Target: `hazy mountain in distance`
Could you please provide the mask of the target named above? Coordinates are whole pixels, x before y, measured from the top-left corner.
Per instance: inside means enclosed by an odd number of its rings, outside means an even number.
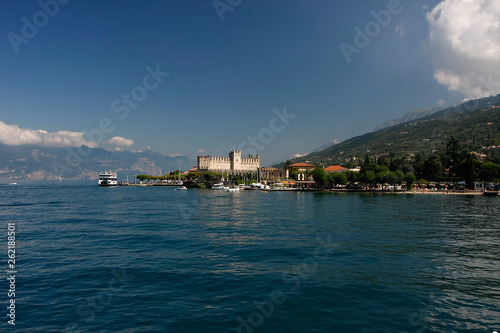
[[[142,173],[156,175],[162,175],[170,171],[174,171],[179,169],[188,170],[192,168],[195,162],[184,156],[171,157],[149,150],[140,152],[122,151],[110,151],[99,148],[91,148],[84,146],[77,148],[67,148],[45,147],[30,145],[11,146],[0,144],[0,179],[9,180],[20,180],[24,179],[35,180],[70,180],[97,179],[99,173],[105,171],[113,171],[118,173],[119,181],[124,181],[129,175],[129,181],[133,180],[134,175]]]

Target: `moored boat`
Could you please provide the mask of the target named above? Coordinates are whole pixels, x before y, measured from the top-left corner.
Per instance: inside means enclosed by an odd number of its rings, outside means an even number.
[[[181,170],[179,167],[179,177],[177,181],[176,180],[176,185],[178,185],[178,186],[175,190],[187,191],[187,187],[183,185],[184,183],[181,179]]]
[[[224,190],[224,184],[222,183],[217,183],[219,184],[215,184],[210,188],[213,190]]]
[[[187,187],[185,186],[180,186],[175,189],[176,190],[182,190],[187,191]]]
[[[487,190],[483,192],[483,195],[488,196],[496,196],[500,195],[500,192],[495,190]]]

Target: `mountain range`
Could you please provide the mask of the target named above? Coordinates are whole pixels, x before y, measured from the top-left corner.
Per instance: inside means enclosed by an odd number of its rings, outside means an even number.
[[[411,156],[418,152],[426,154],[445,149],[447,141],[452,135],[459,139],[468,149],[498,154],[500,135],[500,95],[466,102],[442,109],[432,108],[417,110],[379,126],[378,130],[337,143],[332,142],[309,154],[291,159],[291,163],[302,162],[324,165],[356,163],[367,154],[371,156]],[[41,180],[68,180],[97,179],[99,171],[117,171],[120,181],[126,180],[127,176],[132,180],[134,175],[142,173],[153,175],[161,175],[178,169],[189,170],[196,162],[185,156],[168,156],[149,150],[140,152],[122,151],[110,151],[99,148],[82,147],[62,148],[31,145],[21,145],[15,146],[0,144],[0,180],[18,180],[22,179]],[[284,162],[276,165],[281,167]]]
[[[122,151],[110,151],[103,149],[84,146],[77,148],[68,148],[46,147],[31,145],[12,146],[0,144],[0,179],[16,180],[20,179],[43,180],[68,180],[97,179],[99,173],[107,170],[117,172],[119,181],[124,180],[129,176],[131,181],[136,174],[145,173],[155,175],[160,175],[179,169],[188,170],[192,168],[194,162],[185,156],[170,157],[150,150],[140,152]]]

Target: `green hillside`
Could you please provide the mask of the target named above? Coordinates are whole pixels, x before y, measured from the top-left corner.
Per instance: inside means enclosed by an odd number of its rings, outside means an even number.
[[[444,152],[449,139],[453,136],[459,140],[464,149],[486,154],[490,157],[498,156],[498,149],[494,148],[500,144],[500,95],[472,101],[444,110],[423,118],[352,138],[339,144],[334,145],[320,151],[292,160],[291,163],[306,162],[319,165],[329,165],[336,164],[353,166],[362,163],[367,154],[373,159],[381,156],[394,157],[411,157],[417,154],[428,156],[435,152]]]

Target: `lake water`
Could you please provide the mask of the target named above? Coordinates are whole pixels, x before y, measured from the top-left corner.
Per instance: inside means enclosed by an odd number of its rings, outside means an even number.
[[[163,187],[128,187],[100,188],[93,184],[54,184],[0,185],[0,214],[2,222],[3,276],[8,278],[7,249],[8,222],[16,228],[15,297],[8,297],[9,281],[3,278],[0,300],[4,310],[0,331],[5,332],[386,332],[492,332],[500,329],[500,197],[448,195],[394,195],[243,191],[239,193],[192,189],[186,192]],[[8,323],[9,301],[15,299],[15,326]]]

